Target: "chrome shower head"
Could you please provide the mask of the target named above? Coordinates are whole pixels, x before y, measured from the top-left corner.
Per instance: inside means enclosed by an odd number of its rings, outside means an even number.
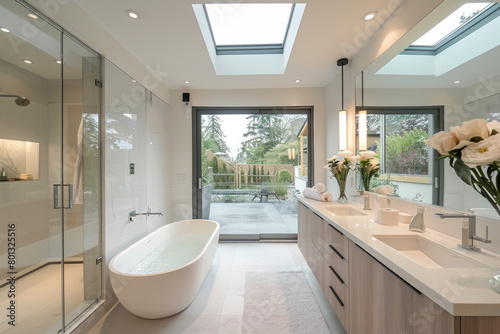
[[[18,106],[22,106],[22,107],[26,106],[30,104],[30,100],[24,97],[20,97],[16,98],[15,102]]]
[[[19,106],[26,106],[30,104],[30,100],[24,97],[22,97],[18,95],[14,95],[0,94],[0,97],[14,97],[16,98],[15,103]]]

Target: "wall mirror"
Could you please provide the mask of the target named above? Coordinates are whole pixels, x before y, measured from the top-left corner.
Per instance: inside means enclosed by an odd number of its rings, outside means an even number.
[[[445,130],[472,119],[500,120],[500,33],[500,3],[468,3],[464,1],[445,1],[440,5],[356,77],[356,110],[367,110],[367,149],[376,151],[381,160],[381,175],[377,182],[395,184],[400,197],[419,202],[441,205],[450,208],[462,210],[473,210],[477,215],[500,220],[499,216],[487,201],[472,188],[459,179],[447,160],[442,163],[436,162],[437,152],[422,145],[424,139],[438,131]],[[387,158],[392,154],[399,154],[397,158]],[[356,141],[359,148],[359,130]]]

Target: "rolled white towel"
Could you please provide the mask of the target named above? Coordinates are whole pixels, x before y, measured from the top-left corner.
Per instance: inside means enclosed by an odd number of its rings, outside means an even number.
[[[312,188],[314,189],[319,193],[324,193],[326,190],[326,186],[322,183],[318,183]]]
[[[315,189],[311,188],[306,188],[302,191],[302,195],[305,197],[313,199],[319,201],[325,201],[324,195],[326,194],[324,193],[318,193]]]
[[[331,194],[328,192],[323,192],[322,195],[323,200],[327,202],[331,202],[333,198],[332,194]]]
[[[394,192],[394,188],[392,186],[388,185],[384,185],[374,188],[370,189],[374,192],[385,195],[390,194]]]

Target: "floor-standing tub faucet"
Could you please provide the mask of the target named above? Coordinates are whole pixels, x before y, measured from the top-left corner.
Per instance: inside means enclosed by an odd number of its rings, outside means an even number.
[[[463,222],[462,227],[462,244],[459,244],[459,246],[469,250],[475,250],[479,252],[480,248],[474,245],[474,239],[485,243],[491,243],[491,240],[488,240],[488,225],[486,228],[486,237],[484,238],[475,235],[476,233],[476,217],[475,215],[455,213],[452,214],[438,213],[434,215],[442,219],[449,218],[462,218]]]

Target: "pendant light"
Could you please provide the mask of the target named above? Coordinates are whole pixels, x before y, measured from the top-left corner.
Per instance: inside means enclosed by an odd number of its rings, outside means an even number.
[[[362,104],[361,109],[363,109],[358,112],[358,138],[359,148],[358,146],[359,151],[366,151],[367,149],[367,112],[364,108],[364,74],[365,73],[361,72],[362,88],[361,94]]]
[[[343,67],[341,68],[342,74],[342,108],[339,112],[339,148],[341,151],[347,149],[347,113],[344,107],[344,66],[348,64],[348,58],[342,58],[337,61],[337,65]]]

